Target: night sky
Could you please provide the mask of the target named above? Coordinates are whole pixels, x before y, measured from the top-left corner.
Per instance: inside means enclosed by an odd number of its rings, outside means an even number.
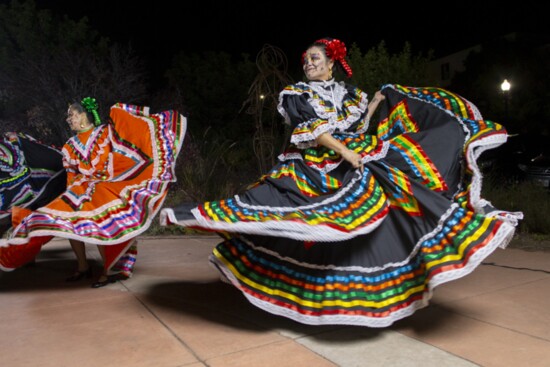
[[[113,0],[107,1],[37,0],[38,7],[50,9],[56,13],[68,15],[75,20],[87,15],[93,28],[115,41],[124,42],[130,41],[140,53],[163,64],[179,51],[193,52],[207,50],[225,51],[235,54],[245,52],[255,56],[265,43],[281,48],[289,58],[298,60],[304,48],[316,39],[326,36],[338,38],[350,45],[355,42],[365,51],[384,40],[390,51],[400,51],[407,40],[411,44],[415,53],[431,50],[442,56],[476,44],[492,37],[518,31],[550,34],[550,25],[546,18],[546,12],[537,7],[522,3],[514,3],[508,8],[504,6],[480,8],[480,1],[472,2],[473,6],[468,6],[468,2],[433,2],[434,6],[421,5],[431,2],[416,2],[403,6],[395,2],[330,2],[330,7],[315,1],[256,1],[252,5],[242,1],[220,1],[202,0],[198,1],[156,0],[145,6],[139,6],[137,1]]]

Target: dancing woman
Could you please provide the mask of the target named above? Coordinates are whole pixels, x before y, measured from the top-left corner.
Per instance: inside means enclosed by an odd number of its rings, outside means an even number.
[[[19,208],[8,238],[0,239],[0,269],[10,271],[30,261],[52,237],[68,238],[77,257],[77,270],[66,280],[73,281],[91,277],[91,269],[85,257],[85,245],[97,244],[103,259],[103,270],[91,287],[101,287],[113,282],[120,277],[125,278],[132,275],[137,254],[136,237],[147,229],[163,203],[170,183],[175,181],[174,165],[182,144],[186,128],[186,119],[173,109],[150,115],[147,107],[118,103],[110,107],[110,120],[102,122],[98,113],[98,104],[94,98],[87,97],[69,105],[67,121],[70,127],[75,133],[63,146],[63,164],[67,173],[67,186],[65,191],[50,203],[33,211]]]
[[[506,247],[522,214],[497,210],[480,197],[481,177],[476,161],[482,151],[503,144],[507,138],[506,130],[499,124],[483,119],[476,107],[464,98],[443,89],[384,85],[369,103],[366,93],[354,86],[335,79],[332,73],[340,67],[349,78],[353,73],[345,59],[347,47],[338,39],[324,38],[313,43],[303,54],[303,68],[307,81],[289,85],[280,93],[278,110],[292,129],[289,148],[279,156],[279,163],[243,193],[227,199],[162,209],[161,224],[186,226],[216,231],[226,239],[214,248],[210,259],[227,281],[241,291],[250,302],[263,310],[307,324],[346,324],[383,328],[427,305],[436,286],[469,274],[498,247]],[[369,121],[377,107],[381,116],[375,135],[367,134]]]

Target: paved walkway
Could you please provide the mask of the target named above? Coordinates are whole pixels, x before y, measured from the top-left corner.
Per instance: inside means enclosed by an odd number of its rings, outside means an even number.
[[[0,274],[0,367],[82,367],[93,366],[172,367],[323,366],[454,366],[550,366],[550,253],[514,249],[498,250],[470,275],[436,289],[430,306],[388,328],[380,329],[346,326],[307,326],[265,312],[250,305],[238,291],[219,280],[217,273],[208,263],[207,256],[219,240],[216,236],[142,237],[135,274],[131,279],[98,289],[91,289],[89,280],[68,284],[63,280],[74,268],[74,258],[67,240],[56,240],[45,246],[35,265]],[[87,252],[94,260],[94,267],[99,268],[99,254],[93,246]]]

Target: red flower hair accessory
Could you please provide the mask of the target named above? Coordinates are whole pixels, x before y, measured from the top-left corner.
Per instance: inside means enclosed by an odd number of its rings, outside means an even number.
[[[326,40],[320,41],[323,42],[326,46],[326,55],[333,60],[338,61],[339,61],[345,57],[347,52],[347,49],[345,45],[342,41],[334,39],[330,41],[326,42]]]
[[[326,45],[325,46],[325,51],[327,56],[334,61],[339,61],[345,71],[348,78],[352,77],[352,72],[351,68],[347,62],[346,63],[345,57],[347,53],[347,49],[345,45],[342,41],[335,39],[330,40],[326,39],[320,39],[314,42]]]

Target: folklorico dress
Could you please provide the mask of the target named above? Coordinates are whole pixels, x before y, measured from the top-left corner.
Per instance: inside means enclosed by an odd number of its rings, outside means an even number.
[[[149,115],[149,108],[119,103],[111,107],[109,123],[78,134],[69,139],[62,149],[63,161],[67,174],[67,186],[65,191],[49,204],[23,216],[19,223],[14,223],[8,238],[0,239],[0,269],[7,271],[14,269],[33,259],[44,244],[54,237],[61,237],[83,241],[87,244],[105,245],[106,259],[105,268],[111,274],[117,273],[131,276],[137,252],[133,239],[147,229],[163,203],[170,183],[176,180],[174,169],[175,162],[182,145],[186,127],[186,119],[176,111],[171,110]]]
[[[521,214],[497,210],[480,197],[481,175],[475,160],[483,150],[498,146],[507,140],[507,133],[501,125],[483,119],[475,106],[460,96],[439,88],[417,88],[394,85],[383,85],[382,92],[386,97],[376,135],[367,135],[367,96],[362,90],[341,83],[330,81],[291,84],[281,92],[278,109],[293,129],[290,148],[279,157],[279,163],[244,193],[224,200],[206,202],[196,206],[183,206],[161,209],[161,225],[176,224],[216,231],[226,239],[213,249],[210,260],[233,286],[240,290],[251,303],[263,310],[307,324],[345,324],[384,328],[428,305],[434,286],[468,275],[498,247],[504,248],[511,239]],[[332,136],[362,156],[364,172],[354,168],[333,151],[315,144],[314,138],[328,131]]]
[[[62,193],[65,188],[66,176],[62,161],[62,155],[61,150],[41,143],[30,136],[22,133],[14,134],[10,137],[6,136],[0,140],[0,236],[11,227],[12,218],[11,213],[14,206],[25,208],[35,209],[48,203]]]

